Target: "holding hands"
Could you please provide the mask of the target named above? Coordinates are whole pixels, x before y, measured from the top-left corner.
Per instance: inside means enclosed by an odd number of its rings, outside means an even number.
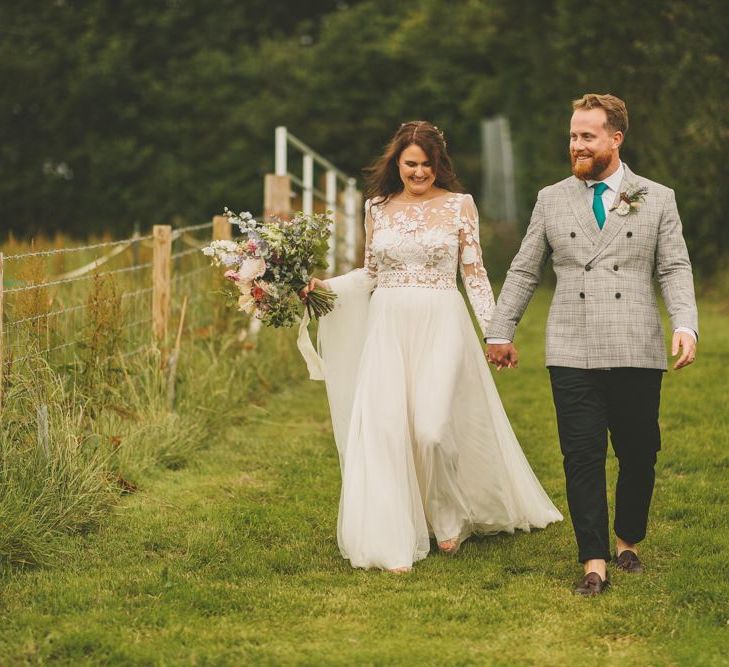
[[[487,344],[487,359],[491,364],[495,365],[497,370],[504,368],[518,368],[518,351],[512,342],[503,344],[495,344],[493,343]]]
[[[674,366],[675,371],[693,363],[695,359],[697,346],[695,338],[689,333],[681,331],[676,331],[673,336],[672,349],[672,356],[677,356],[680,351],[680,355]],[[488,362],[496,366],[497,371],[503,368],[518,368],[518,352],[513,343],[495,344],[487,344],[487,349],[486,354]]]
[[[695,359],[697,346],[695,338],[689,333],[681,331],[676,331],[673,336],[672,349],[672,356],[677,356],[680,351],[680,356],[674,365],[674,369],[678,370],[693,363]],[[518,352],[513,343],[506,343],[504,344],[488,344],[486,354],[488,362],[496,366],[497,371],[503,368],[518,368]]]

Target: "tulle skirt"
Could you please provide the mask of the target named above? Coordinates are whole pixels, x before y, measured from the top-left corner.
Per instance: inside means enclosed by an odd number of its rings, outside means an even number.
[[[431,535],[439,541],[454,539],[463,540],[473,533],[527,531],[562,519],[532,471],[520,447],[502,405],[464,301],[458,290],[405,287],[375,289],[364,310],[361,292],[349,289],[350,282],[335,283],[331,286],[339,293],[339,313],[323,318],[320,327],[320,344],[342,470],[338,541],[342,555],[355,567],[392,569],[409,566],[429,553]]]

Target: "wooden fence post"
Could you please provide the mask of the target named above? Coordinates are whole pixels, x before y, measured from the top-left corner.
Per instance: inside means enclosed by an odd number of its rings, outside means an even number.
[[[217,215],[213,217],[212,224],[212,240],[232,240],[232,229],[228,217],[223,215]]]
[[[172,242],[171,225],[154,225],[153,230],[153,333],[157,343],[164,344],[167,338],[171,291],[171,246]]]
[[[215,215],[212,220],[212,240],[232,240],[232,227],[227,216],[221,215]],[[214,308],[213,321],[214,328],[217,329],[225,323],[227,317],[226,313],[227,309],[220,299],[216,299],[216,304]],[[212,272],[212,285],[215,292],[221,291],[226,281],[218,271]]]
[[[4,293],[4,258],[3,253],[0,252],[0,410],[2,410],[3,398],[4,357],[3,319]]]
[[[266,174],[264,182],[264,217],[277,216],[283,218],[288,218],[291,213],[291,178],[287,175]]]

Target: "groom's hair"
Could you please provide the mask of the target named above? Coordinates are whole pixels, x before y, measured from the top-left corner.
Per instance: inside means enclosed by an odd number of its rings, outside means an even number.
[[[589,110],[595,108],[602,108],[606,114],[606,127],[610,130],[614,132],[620,131],[625,135],[628,129],[628,113],[625,103],[619,98],[610,94],[601,94],[587,93],[581,98],[572,102],[573,110]]]

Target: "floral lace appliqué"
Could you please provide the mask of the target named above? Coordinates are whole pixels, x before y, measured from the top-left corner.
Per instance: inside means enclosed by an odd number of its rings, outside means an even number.
[[[456,289],[456,273],[459,269],[469,299],[481,328],[484,332],[495,306],[493,293],[483,264],[478,235],[478,214],[471,195],[449,194],[422,203],[396,202],[374,205],[367,201],[365,218],[366,226],[365,268],[377,281],[377,288],[416,287],[435,289]]]

